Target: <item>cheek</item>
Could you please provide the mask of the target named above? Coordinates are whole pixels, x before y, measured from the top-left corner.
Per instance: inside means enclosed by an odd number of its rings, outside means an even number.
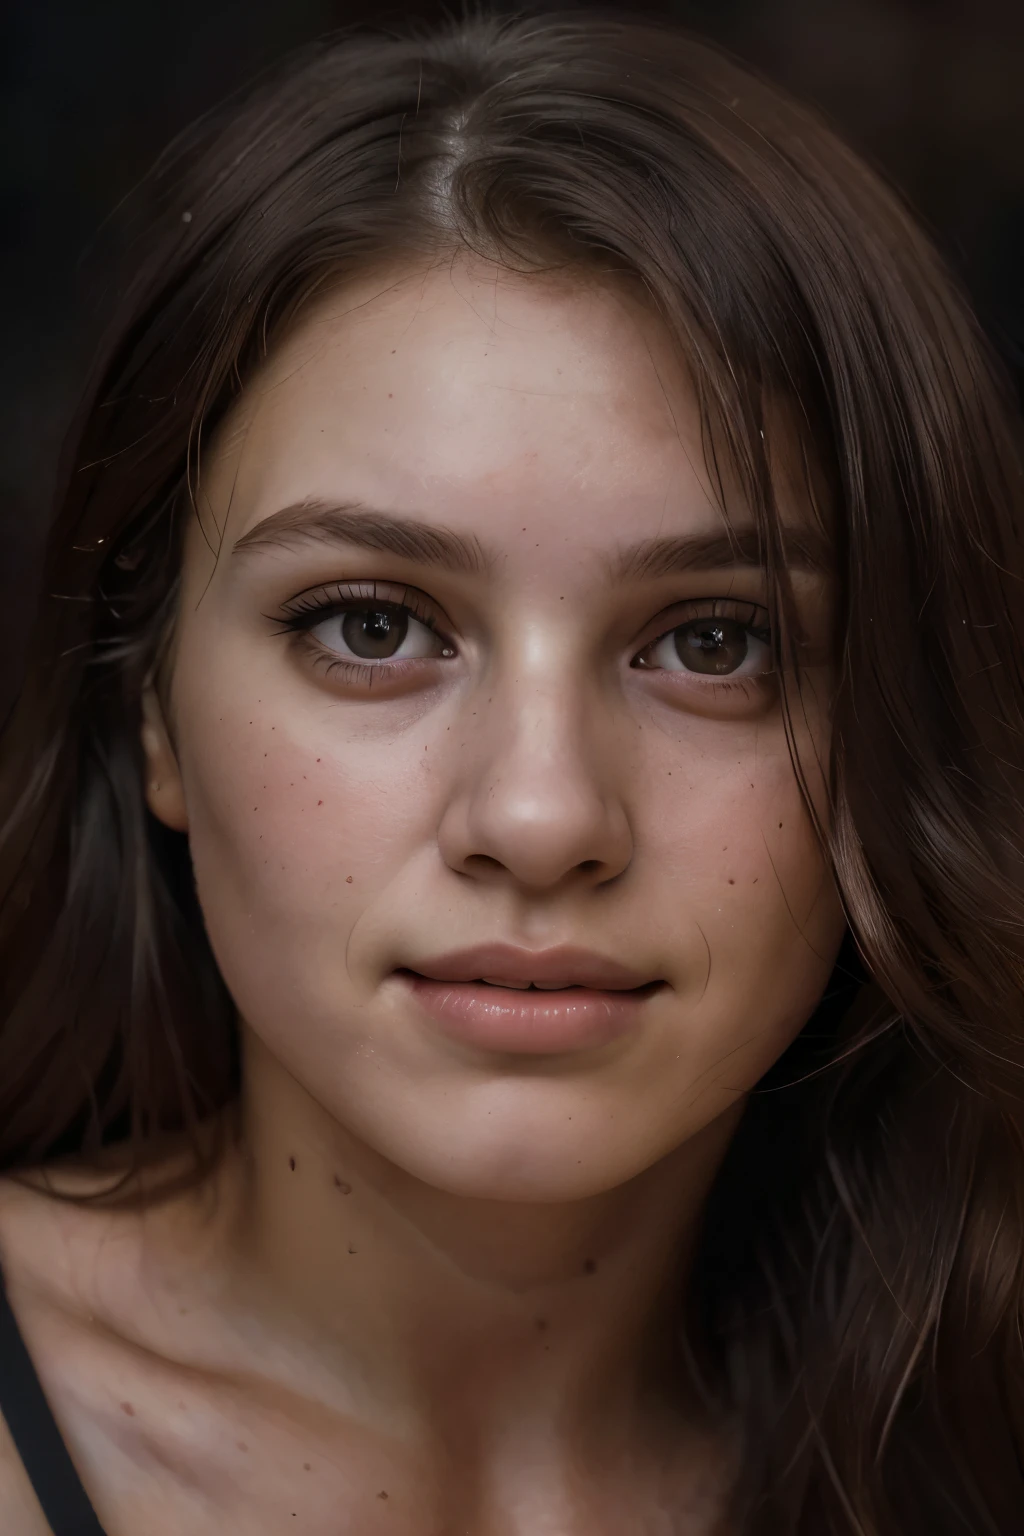
[[[292,1016],[297,1005],[316,1012],[344,986],[351,999],[353,979],[349,972],[350,936],[369,905],[424,842],[431,827],[421,740],[364,741],[345,732],[336,716],[290,711],[258,688],[247,702],[226,704],[212,694],[180,703],[181,764],[189,816],[189,838],[197,889],[211,943],[227,983],[244,1015],[271,1017],[283,1007]]]
[[[749,750],[691,755],[681,772],[678,761],[654,776],[660,787],[649,828],[657,894],[652,904],[653,921],[664,949],[674,946],[678,959],[681,990],[686,999],[685,1053],[692,1068],[702,1072],[715,1061],[730,1059],[737,1087],[750,1087],[800,1030],[827,984],[846,925],[839,897],[800,792],[782,731],[773,727],[760,732]]]

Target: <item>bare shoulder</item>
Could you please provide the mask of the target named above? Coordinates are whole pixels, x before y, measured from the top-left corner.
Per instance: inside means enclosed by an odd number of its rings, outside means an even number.
[[[150,1497],[156,1476],[169,1470],[162,1465],[161,1443],[172,1436],[168,1413],[181,1389],[171,1361],[184,1319],[168,1296],[167,1271],[185,1267],[191,1254],[177,1255],[174,1203],[160,1210],[104,1204],[102,1179],[72,1167],[0,1180],[0,1262],[11,1308],[60,1433],[88,1493],[110,1531],[138,1530],[136,1503]],[[6,1536],[51,1536],[8,1427],[0,1418],[0,1534]]]
[[[0,1529],[8,1536],[53,1536],[36,1498],[5,1421],[0,1415]]]
[[[102,1166],[86,1166],[68,1161],[0,1178],[0,1265],[20,1319],[21,1312],[45,1307],[92,1323],[125,1321],[128,1295],[145,1270],[151,1285],[153,1256],[170,1257],[202,1241],[195,1186],[187,1177],[188,1159],[173,1143],[164,1158],[133,1174],[128,1153],[113,1148]]]
[[[30,1353],[39,1353],[37,1317],[55,1307],[66,1314],[70,1312],[71,1294],[65,1287],[70,1257],[81,1244],[83,1233],[77,1234],[76,1208],[52,1197],[33,1179],[0,1178],[0,1264],[21,1331],[29,1336]],[[7,1423],[0,1412],[0,1531],[11,1536],[53,1536],[38,1502]],[[49,1331],[44,1323],[42,1334],[44,1355],[51,1353],[46,1346]],[[32,1325],[25,1328],[26,1308]]]
[[[93,1193],[85,1177],[46,1170],[37,1174],[0,1179],[0,1265],[16,1317],[22,1322],[27,1315],[60,1314],[69,1323],[76,1314],[93,1315],[99,1299],[96,1292],[105,1250],[113,1239],[124,1259],[131,1244],[132,1223],[116,1213],[102,1209],[85,1198]]]

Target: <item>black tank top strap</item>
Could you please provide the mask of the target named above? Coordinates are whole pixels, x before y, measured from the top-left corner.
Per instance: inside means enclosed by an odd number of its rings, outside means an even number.
[[[39,1502],[55,1536],[105,1536],[72,1461],[48,1403],[11,1308],[0,1271],[0,1408]]]

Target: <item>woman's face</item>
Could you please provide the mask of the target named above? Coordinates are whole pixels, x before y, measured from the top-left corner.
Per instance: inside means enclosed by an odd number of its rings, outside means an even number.
[[[175,751],[170,758],[152,698],[146,732],[152,810],[187,831],[209,937],[247,1031],[345,1129],[414,1176],[447,1191],[487,1198],[557,1200],[592,1195],[628,1180],[735,1108],[805,1022],[828,978],[844,928],[836,893],[797,790],[766,638],[766,588],[734,508],[735,548],[709,490],[695,407],[659,327],[624,296],[595,284],[521,276],[467,261],[370,277],[311,309],[249,388],[205,460],[199,521],[190,529],[167,712]],[[828,695],[825,580],[810,564],[794,573],[812,661],[793,717],[804,765],[826,758]]]

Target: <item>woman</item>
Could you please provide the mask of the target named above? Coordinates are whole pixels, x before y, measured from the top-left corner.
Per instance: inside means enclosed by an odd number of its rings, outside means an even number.
[[[1007,392],[938,260],[893,196],[817,122],[725,58],[669,29],[580,19],[462,22],[416,38],[343,37],[313,51],[175,145],[142,192],[147,227],[69,451],[26,682],[4,737],[0,1253],[6,1286],[1,1527],[13,1533],[432,1532],[876,1536],[1017,1531],[1024,1514],[1021,1231],[1022,742],[1020,437]]]

